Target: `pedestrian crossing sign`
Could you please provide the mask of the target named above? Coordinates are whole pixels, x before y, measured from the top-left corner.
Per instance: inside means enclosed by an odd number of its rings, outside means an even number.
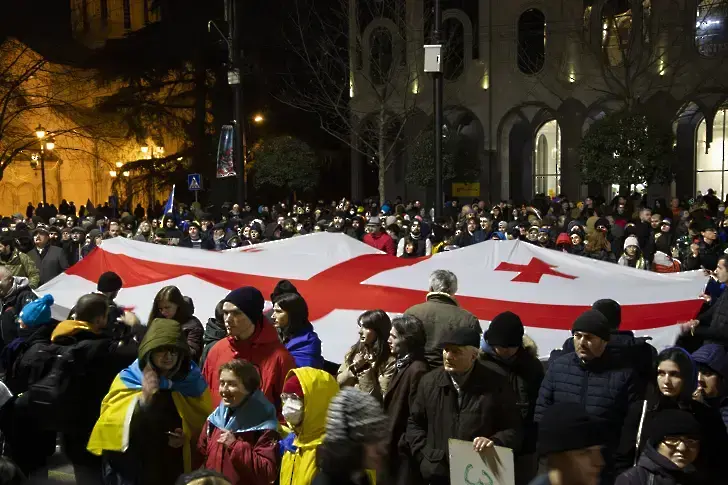
[[[193,191],[198,191],[202,190],[201,175],[199,174],[189,174],[188,177],[188,190]]]

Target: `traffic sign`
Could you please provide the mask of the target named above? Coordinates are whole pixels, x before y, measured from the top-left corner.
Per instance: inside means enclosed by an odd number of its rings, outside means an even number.
[[[201,174],[189,174],[188,177],[188,189],[191,191],[198,191],[202,190]]]

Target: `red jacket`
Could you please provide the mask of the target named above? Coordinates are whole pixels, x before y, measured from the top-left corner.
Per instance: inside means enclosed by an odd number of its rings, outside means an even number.
[[[279,340],[278,336],[273,326],[265,321],[258,325],[254,334],[248,339],[243,341],[237,340],[229,336],[220,340],[210,349],[202,370],[203,377],[208,384],[214,407],[218,406],[220,402],[219,387],[219,369],[221,365],[236,359],[244,359],[254,364],[259,370],[261,377],[261,390],[269,401],[274,404],[280,416],[281,405],[280,398],[287,373],[295,367],[294,359]]]
[[[248,432],[236,434],[236,440],[229,448],[218,442],[223,431],[216,427],[210,425],[208,420],[199,438],[197,447],[199,452],[204,458],[203,468],[214,470],[223,474],[231,481],[232,485],[269,485],[278,479],[277,442],[279,438],[277,431],[271,430]]]
[[[371,246],[392,256],[395,256],[396,252],[394,241],[392,239],[386,232],[380,231],[381,232],[370,233],[365,235],[363,239],[364,243]]]

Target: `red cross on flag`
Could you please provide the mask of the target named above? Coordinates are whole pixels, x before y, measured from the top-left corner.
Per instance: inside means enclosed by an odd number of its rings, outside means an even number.
[[[479,318],[485,330],[490,319],[508,309],[520,316],[543,357],[563,343],[575,318],[600,298],[612,298],[623,306],[622,329],[634,330],[637,335],[650,335],[658,348],[673,344],[678,324],[694,318],[703,301],[698,299],[704,288],[707,278],[700,272],[660,274],[628,268],[541,248],[518,241],[489,241],[466,248],[421,259],[405,259],[388,256],[343,234],[319,233],[256,246],[256,252],[244,249],[219,252],[161,246],[119,238],[107,240],[86,258],[38,290],[40,294],[50,293],[55,297],[54,317],[64,319],[79,297],[95,290],[98,277],[106,271],[115,271],[123,280],[124,286],[117,299],[118,304],[134,306],[142,322],[149,315],[154,296],[163,286],[174,285],[194,300],[198,318],[204,323],[214,314],[214,307],[231,289],[248,285],[258,287],[267,298],[280,279],[290,279],[307,301],[311,319],[322,341],[325,358],[338,362],[357,338],[357,317],[362,311],[379,308],[395,315],[426,299],[429,274],[438,268],[455,272],[459,281],[457,299],[461,305]]]

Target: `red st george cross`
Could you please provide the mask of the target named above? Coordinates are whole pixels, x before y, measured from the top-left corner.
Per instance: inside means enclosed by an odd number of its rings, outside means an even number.
[[[551,265],[537,258],[533,257],[527,265],[522,265],[505,262],[500,263],[495,269],[495,271],[517,272],[519,274],[511,280],[512,282],[533,283],[540,283],[541,278],[545,275],[549,275],[573,280],[578,278],[575,276],[566,274],[554,270],[557,266]]]

